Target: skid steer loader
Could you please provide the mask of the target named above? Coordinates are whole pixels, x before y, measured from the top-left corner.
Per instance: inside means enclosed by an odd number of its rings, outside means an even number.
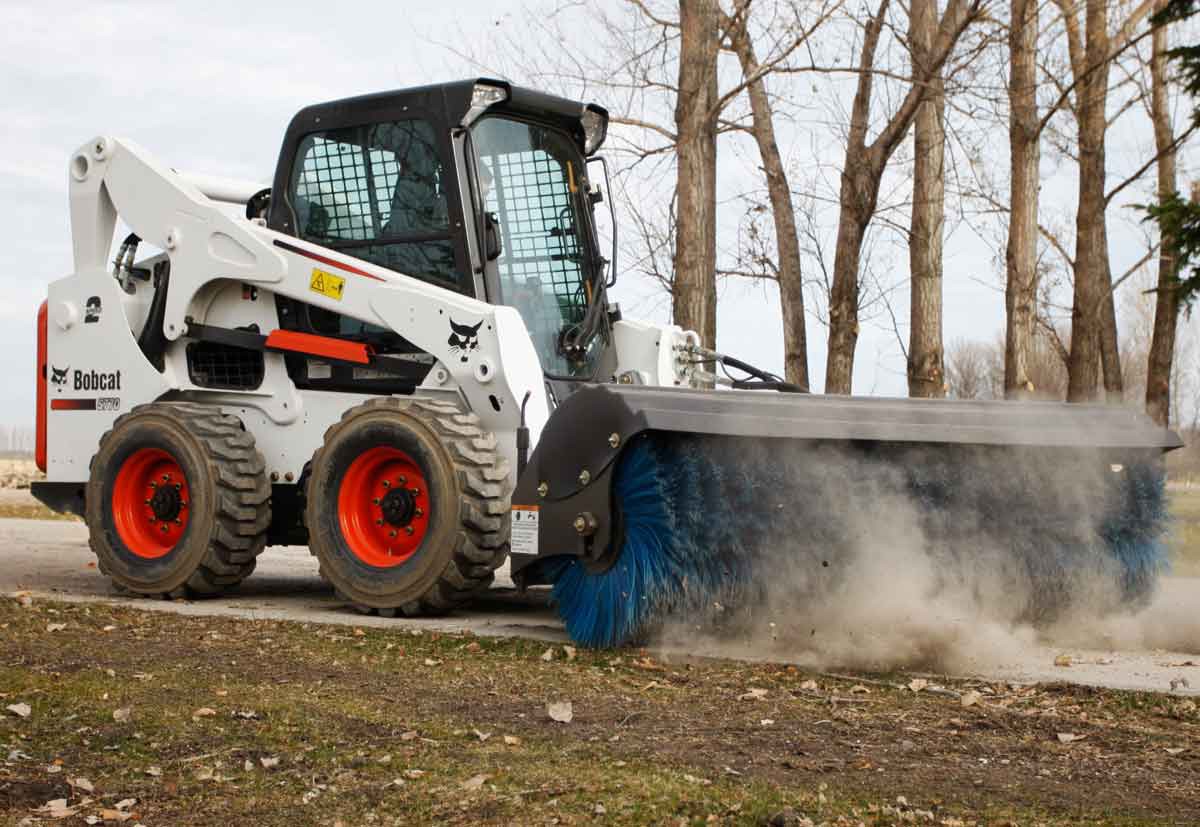
[[[1133,411],[1108,407],[818,397],[708,348],[693,331],[625,319],[606,296],[616,277],[616,242],[606,259],[596,228],[608,171],[597,154],[608,127],[604,108],[481,78],[310,105],[295,116],[286,131],[271,188],[177,172],[128,140],[99,136],[72,153],[68,166],[74,273],[52,283],[38,315],[37,462],[48,474],[33,490],[42,503],[84,517],[100,569],[118,589],[143,595],[200,596],[218,593],[248,577],[266,544],[308,544],[326,578],[353,607],[390,616],[448,611],[486,588],[508,555],[518,585],[551,584],[572,636],[588,645],[618,644],[643,634],[658,617],[735,582],[754,581],[755,546],[773,542],[781,513],[792,515],[791,541],[804,539],[807,506],[831,493],[794,486],[805,465],[865,457],[900,472],[899,486],[948,507],[986,511],[985,501],[963,494],[1018,452],[1055,468],[1071,462],[1095,477],[1096,518],[1071,536],[1123,559],[1122,577],[1143,580],[1161,527],[1161,453],[1180,441]],[[1044,488],[1026,480],[1015,493],[1050,509]],[[111,259],[119,220],[130,230]],[[1079,503],[1055,502],[1055,520]]]

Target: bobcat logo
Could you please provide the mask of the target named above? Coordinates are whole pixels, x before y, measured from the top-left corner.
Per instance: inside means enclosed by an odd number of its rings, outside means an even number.
[[[468,362],[470,352],[478,349],[478,331],[482,325],[482,321],[473,326],[455,323],[451,318],[450,323],[452,332],[448,340],[451,352],[459,354],[462,363]]]
[[[51,382],[60,388],[66,384],[70,368],[61,369],[51,366]]]

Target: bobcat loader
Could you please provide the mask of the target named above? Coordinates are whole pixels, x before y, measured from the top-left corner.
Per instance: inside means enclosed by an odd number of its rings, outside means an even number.
[[[606,110],[485,78],[363,96],[306,107],[289,123],[271,188],[176,172],[127,139],[99,136],[72,153],[68,166],[74,273],[52,283],[38,314],[36,461],[48,476],[33,491],[49,507],[83,516],[100,569],[118,589],[142,595],[201,596],[222,592],[248,577],[267,544],[308,544],[325,578],[354,607],[387,615],[444,612],[484,590],[508,555],[517,584],[552,583],[567,612],[591,614],[584,625],[567,626],[582,641],[605,645],[628,640],[693,582],[678,535],[716,501],[760,501],[782,495],[719,469],[722,456],[735,466],[750,446],[814,445],[996,448],[1087,454],[1104,470],[1133,459],[1150,463],[1179,439],[1124,409],[818,397],[707,348],[694,331],[624,319],[605,294],[615,281],[616,242],[606,260],[595,226],[607,170],[597,154],[608,128]],[[653,441],[666,439],[684,454],[705,454],[710,485],[690,502],[675,495],[670,513],[649,542],[638,502],[667,503],[673,472],[661,466],[649,500],[630,489]],[[131,231],[112,254],[119,221]],[[559,589],[565,578],[592,589]]]

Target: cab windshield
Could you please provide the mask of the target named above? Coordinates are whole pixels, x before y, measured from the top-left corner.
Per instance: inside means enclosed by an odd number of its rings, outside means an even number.
[[[517,309],[528,328],[546,375],[575,378],[591,378],[601,344],[596,336],[581,349],[562,346],[573,340],[585,318],[600,276],[586,197],[585,161],[568,135],[546,126],[494,116],[481,119],[474,127],[472,135],[488,233],[497,233],[501,250],[496,260],[500,289],[498,302]]]

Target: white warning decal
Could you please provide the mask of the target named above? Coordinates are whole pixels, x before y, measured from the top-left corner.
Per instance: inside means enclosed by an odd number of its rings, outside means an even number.
[[[511,511],[512,515],[510,547],[510,552],[515,555],[531,555],[536,556],[538,552],[538,538],[539,510],[538,506],[513,505]]]

